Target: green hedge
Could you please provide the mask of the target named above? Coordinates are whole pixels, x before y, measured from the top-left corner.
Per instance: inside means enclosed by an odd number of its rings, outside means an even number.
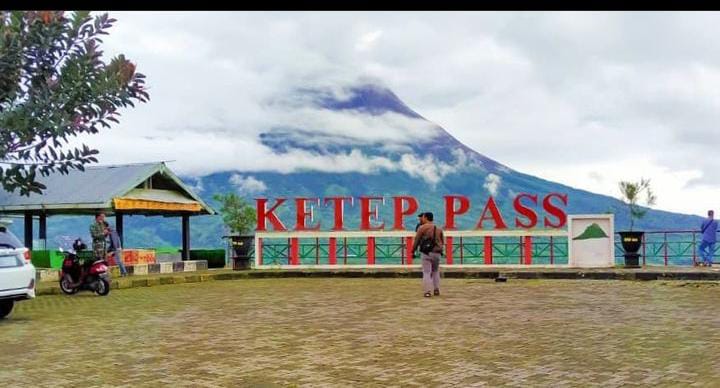
[[[180,251],[180,248],[176,247],[169,246],[166,246],[162,247],[157,247],[155,248],[156,254],[159,253],[176,253]]]
[[[34,266],[38,268],[60,268],[62,264],[62,255],[59,251],[39,250],[33,250],[31,254],[31,261]],[[225,250],[221,249],[196,249],[194,250],[190,250],[190,260],[206,260],[208,263],[208,268],[221,268],[225,266]],[[167,248],[163,250],[169,252],[177,251],[177,248]]]
[[[38,268],[61,268],[62,264],[64,258],[62,253],[57,250],[32,250],[31,253],[31,261],[34,266]]]
[[[208,263],[208,268],[223,268],[225,265],[225,249],[198,249],[194,250],[190,249],[190,260],[206,260]]]
[[[31,253],[31,261],[33,265],[37,268],[51,268],[50,257],[50,252],[47,250],[32,250]]]

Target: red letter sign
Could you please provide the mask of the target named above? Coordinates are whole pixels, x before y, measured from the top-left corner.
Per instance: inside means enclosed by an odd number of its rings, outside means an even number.
[[[333,231],[339,231],[344,230],[343,226],[344,218],[344,206],[345,200],[349,200],[352,207],[353,203],[353,197],[327,197],[323,199],[326,206],[329,201],[334,202],[334,222]]]
[[[507,227],[492,196],[490,196],[488,201],[483,211],[476,228],[482,229],[482,224],[484,220],[491,218],[486,216],[487,211],[490,210],[491,216],[495,223],[494,229],[506,229]]]
[[[305,221],[309,215],[311,223],[314,219],[314,210],[311,203],[309,211],[306,207],[307,201],[311,201],[316,202],[318,207],[320,204],[319,198],[301,198],[295,198],[296,206],[296,231],[315,231],[320,230],[320,221],[315,225],[310,227],[306,226]]]
[[[561,209],[555,206],[551,202],[551,198],[556,197],[560,199],[565,206],[567,206],[568,200],[567,194],[551,193],[546,196],[543,201],[543,207],[546,212],[554,216],[558,219],[558,222],[556,223],[551,222],[547,216],[544,219],[544,224],[546,227],[561,228],[565,226],[567,219],[566,213]]]
[[[384,203],[384,197],[360,197],[361,217],[361,222],[360,229],[368,231],[373,230],[384,230],[384,223],[376,227],[372,227],[370,223],[371,222],[371,214],[376,221],[379,217],[377,204],[371,213],[370,206],[372,200],[380,200]]]
[[[448,195],[450,196],[444,196],[445,200],[445,213],[446,219],[444,229],[447,230],[451,230],[456,229],[455,220],[455,215],[461,215],[465,213],[469,210],[470,206],[470,202],[468,198],[463,196]],[[460,201],[460,205],[458,209],[455,209],[454,203],[456,198]]]
[[[267,198],[260,198],[256,199],[257,219],[257,231],[266,231],[266,220],[270,221],[270,222],[275,230],[286,231],[287,229],[278,217],[273,213],[281,204],[285,202],[285,198],[278,198],[276,203],[271,209],[267,209]]]
[[[414,214],[418,209],[418,202],[414,197],[410,196],[397,196],[393,197],[394,207],[394,221],[393,230],[404,230],[404,226],[403,221],[404,216],[408,216]],[[404,209],[404,202],[407,202],[409,205],[407,209]]]
[[[521,221],[519,217],[515,217],[515,226],[529,229],[535,227],[537,223],[538,219],[537,215],[534,210],[530,208],[525,206],[520,202],[523,197],[531,198],[529,199],[537,206],[538,197],[539,196],[525,193],[520,193],[514,200],[513,205],[516,212],[525,217],[529,220],[529,223],[525,223]]]

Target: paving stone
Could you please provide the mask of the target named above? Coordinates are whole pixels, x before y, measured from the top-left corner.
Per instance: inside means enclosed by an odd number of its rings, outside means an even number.
[[[146,285],[171,280],[241,279],[114,290],[104,298],[85,291],[75,295],[45,295],[18,304],[10,319],[0,321],[0,380],[3,386],[53,387],[58,386],[334,386],[403,387],[540,386],[577,387],[664,386],[716,386],[720,378],[720,363],[714,355],[720,345],[720,321],[715,306],[720,305],[720,282],[663,280],[659,281],[588,280],[590,276],[577,280],[511,279],[506,283],[496,283],[489,279],[443,279],[441,297],[423,298],[419,278],[350,278],[282,277],[274,272],[261,274],[277,278],[253,278],[253,272],[210,271],[196,274],[159,275],[113,279],[113,284],[133,284],[144,279]],[[101,333],[84,338],[82,353],[77,351],[77,336],[81,333]],[[79,374],[77,368],[90,360],[101,367],[88,368]]]

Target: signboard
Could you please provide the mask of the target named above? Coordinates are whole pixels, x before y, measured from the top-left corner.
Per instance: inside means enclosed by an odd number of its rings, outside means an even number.
[[[270,231],[288,231],[288,227],[280,219],[275,212],[280,208],[294,202],[296,219],[293,231],[318,231],[323,230],[344,231],[346,208],[355,206],[356,197],[298,197],[290,201],[286,198],[277,198],[272,201],[267,198],[256,198],[257,216],[257,224],[256,231],[261,232]],[[564,209],[568,202],[568,194],[550,193],[543,196],[527,193],[519,193],[513,200],[513,214],[503,214],[497,206],[495,199],[491,196],[481,203],[483,211],[476,223],[475,229],[507,230],[511,227],[522,229],[534,229],[539,227],[552,228],[563,228],[567,221],[567,215]],[[420,206],[418,200],[412,196],[403,195],[390,197],[374,196],[357,196],[360,231],[405,230],[404,219],[415,215]],[[445,215],[443,229],[455,231],[458,219],[471,209],[471,200],[467,196],[457,195],[444,195]],[[332,228],[315,221],[315,212],[323,208],[334,213]],[[386,198],[391,201],[393,209],[393,219],[391,225],[378,219],[380,206],[386,206]],[[538,214],[537,207],[542,207],[543,215]]]
[[[604,214],[600,215],[570,215],[568,223],[568,264],[572,267],[582,267],[586,268],[595,267],[610,267],[614,266],[614,218],[613,214]]]

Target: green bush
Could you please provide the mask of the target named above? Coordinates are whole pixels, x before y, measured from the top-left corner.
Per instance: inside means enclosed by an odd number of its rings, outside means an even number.
[[[62,268],[62,265],[65,257],[64,257],[63,253],[58,250],[50,250],[49,253],[50,267],[56,269]]]
[[[223,268],[225,265],[225,250],[221,249],[199,249],[195,250],[190,250],[190,260],[206,260],[208,264],[208,268]]]
[[[177,247],[167,246],[163,246],[165,247],[157,247],[155,248],[156,254],[159,253],[176,253],[181,249]]]
[[[50,251],[46,250],[32,250],[31,253],[31,261],[33,265],[37,268],[51,268],[50,257]]]

